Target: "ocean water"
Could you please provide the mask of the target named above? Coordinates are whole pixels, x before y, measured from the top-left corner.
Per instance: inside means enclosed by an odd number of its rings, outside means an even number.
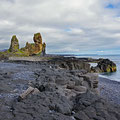
[[[77,56],[75,57],[84,58],[82,57],[86,58],[90,57],[91,58],[103,58],[112,60],[115,64],[116,62],[117,68],[117,72],[109,73],[103,73],[99,75],[99,76],[107,78],[111,80],[114,80],[120,82],[120,55],[95,55],[87,56],[89,55],[85,56]],[[92,64],[94,66],[97,64]]]

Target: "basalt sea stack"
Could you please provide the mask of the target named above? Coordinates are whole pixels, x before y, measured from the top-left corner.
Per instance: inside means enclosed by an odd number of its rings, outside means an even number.
[[[16,36],[17,35],[14,35],[11,40],[11,44],[9,50],[11,52],[18,52],[19,48],[19,42]]]
[[[41,54],[45,55],[45,51],[46,45],[45,43],[42,43],[42,37],[40,33],[36,33],[35,35],[34,33],[33,41],[34,39],[34,43],[29,43],[27,42],[25,47],[21,49],[22,51],[27,52],[28,52],[29,56],[34,55]]]
[[[19,41],[16,35],[13,35],[11,39],[11,43],[9,49],[5,51],[0,53],[0,56],[3,56],[8,58],[12,56],[15,57],[23,57],[27,56],[26,57],[35,55],[38,56],[42,56],[40,55],[44,56],[46,53],[46,43],[44,42],[42,42],[42,37],[40,33],[35,33],[33,39],[34,43],[32,43],[26,42],[26,43],[25,47],[21,48],[19,48]]]

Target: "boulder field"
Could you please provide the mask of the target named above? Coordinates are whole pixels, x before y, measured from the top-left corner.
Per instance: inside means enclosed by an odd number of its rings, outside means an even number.
[[[1,83],[0,90],[0,120],[120,120],[120,106],[118,105],[116,106],[104,99],[99,96],[99,92],[98,86],[99,82],[97,73],[90,73],[91,68],[89,64],[79,59],[69,58],[56,58],[51,60],[45,61],[27,62],[29,61],[9,61],[9,63],[0,63],[0,85]],[[31,92],[24,98],[20,97],[24,92],[30,88],[31,87],[37,90],[37,92]]]

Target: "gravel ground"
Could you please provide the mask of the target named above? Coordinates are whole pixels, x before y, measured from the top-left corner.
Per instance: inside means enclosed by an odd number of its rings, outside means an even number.
[[[115,81],[100,77],[99,78],[99,83],[100,95],[106,99],[114,104],[119,105],[120,105],[120,82]]]

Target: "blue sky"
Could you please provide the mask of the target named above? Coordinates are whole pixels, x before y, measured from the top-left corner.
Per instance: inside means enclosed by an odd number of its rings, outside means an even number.
[[[116,2],[116,4],[111,2],[112,3],[108,3],[106,6],[106,8],[111,9],[119,9],[120,7],[120,2]]]
[[[117,6],[113,4],[109,3],[106,7],[106,8],[111,9],[115,9]]]
[[[33,42],[33,37],[34,33],[40,32],[42,35],[43,41],[47,43],[47,53],[65,53],[88,54],[120,54],[120,0],[59,0],[61,1],[55,0],[0,0],[0,50],[9,48],[10,40],[13,34],[16,34],[20,42],[20,46],[23,47],[27,41],[29,42]]]

